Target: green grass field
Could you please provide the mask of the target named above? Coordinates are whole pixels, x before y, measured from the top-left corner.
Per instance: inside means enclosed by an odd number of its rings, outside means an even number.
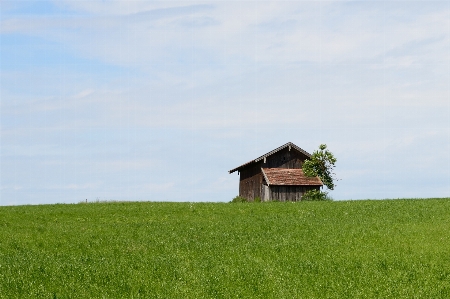
[[[257,203],[110,203],[0,207],[0,298],[450,298],[450,199],[429,199],[422,200],[345,201],[341,202]]]

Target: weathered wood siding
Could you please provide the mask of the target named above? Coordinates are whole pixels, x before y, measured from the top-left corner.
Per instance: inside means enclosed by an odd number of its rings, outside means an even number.
[[[240,176],[239,191],[239,196],[243,197],[252,202],[256,197],[261,197],[261,189],[260,187],[262,183],[262,175],[260,167],[257,165],[253,165],[241,170]]]
[[[276,168],[297,169],[301,169],[304,161],[307,159],[307,156],[294,150],[286,148],[266,158],[266,161],[262,160],[256,163],[243,168],[240,172],[239,195],[251,201],[258,197],[265,201],[268,195],[271,200],[275,195],[278,201],[282,198],[297,198],[303,194],[293,196],[291,191],[287,192],[276,191],[269,194],[266,192],[263,193],[263,179],[261,171],[261,168]],[[283,194],[286,193],[286,195],[276,195],[279,194]],[[275,186],[270,186],[271,188]]]
[[[320,190],[320,186],[271,186],[263,185],[261,189],[263,193],[261,197],[264,201],[300,201],[304,193],[309,190]]]
[[[260,167],[269,168],[276,168],[297,169],[301,169],[304,161],[307,159],[307,156],[294,150],[290,150],[286,148],[266,158],[266,164],[262,163]]]

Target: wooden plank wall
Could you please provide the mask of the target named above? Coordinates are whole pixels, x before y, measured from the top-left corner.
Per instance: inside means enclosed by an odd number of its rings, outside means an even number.
[[[301,169],[303,163],[307,158],[307,156],[291,149],[291,151],[287,148],[286,148],[266,158],[266,164],[262,164],[262,167],[267,168],[278,168],[297,169]]]
[[[243,197],[252,202],[256,197],[261,197],[261,193],[262,175],[261,170],[259,164],[253,165],[242,170],[240,175],[239,192],[239,196]]]
[[[263,188],[263,190],[269,193],[268,196],[265,192],[263,195],[264,200],[287,201],[300,201],[304,193],[308,190],[320,190],[320,186],[271,186],[268,188]]]

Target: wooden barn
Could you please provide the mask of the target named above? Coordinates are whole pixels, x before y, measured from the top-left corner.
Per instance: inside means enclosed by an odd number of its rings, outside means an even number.
[[[305,191],[314,189],[318,191],[323,184],[319,177],[306,177],[302,170],[302,166],[305,160],[311,157],[311,155],[293,143],[289,142],[284,145],[277,148],[259,157],[229,171],[230,174],[237,171],[240,175],[239,188],[239,196],[243,197],[250,201],[259,197],[263,201],[275,200],[282,201],[300,201]]]

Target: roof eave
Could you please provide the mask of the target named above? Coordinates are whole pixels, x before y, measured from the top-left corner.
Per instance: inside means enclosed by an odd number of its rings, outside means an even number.
[[[263,168],[261,168],[262,173],[265,180],[268,186],[270,186],[270,182],[266,174],[267,173],[265,173]]]

